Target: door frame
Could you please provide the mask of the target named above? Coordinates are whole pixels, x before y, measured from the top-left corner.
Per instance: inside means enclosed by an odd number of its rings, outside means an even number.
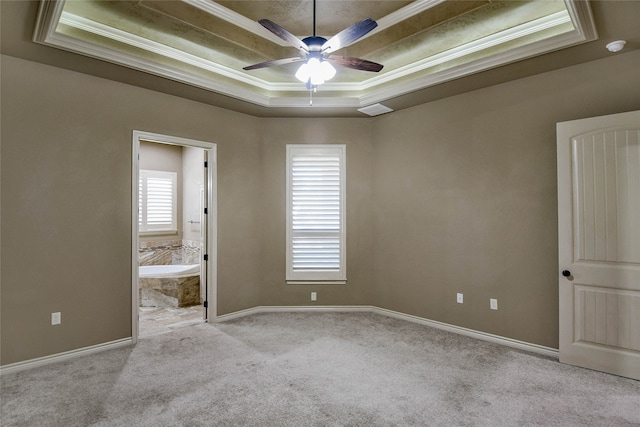
[[[138,272],[139,262],[138,258],[139,246],[138,204],[139,192],[139,159],[140,141],[145,141],[162,144],[202,148],[208,152],[208,164],[206,168],[207,176],[207,189],[208,209],[206,217],[206,245],[203,249],[208,256],[206,272],[207,280],[207,287],[206,322],[212,322],[216,320],[217,314],[217,196],[217,144],[210,142],[148,132],[144,131],[134,130],[132,141],[132,177],[131,188],[132,194],[131,203],[132,244],[131,249],[132,273],[131,277],[132,301],[131,313],[132,317],[132,328],[131,333],[133,345],[137,343],[139,331],[139,299]]]

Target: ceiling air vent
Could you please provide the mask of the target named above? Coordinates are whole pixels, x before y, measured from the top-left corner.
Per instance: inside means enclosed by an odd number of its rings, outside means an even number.
[[[394,110],[379,103],[375,104],[374,104],[358,109],[358,111],[359,111],[370,116],[375,116],[394,111]]]

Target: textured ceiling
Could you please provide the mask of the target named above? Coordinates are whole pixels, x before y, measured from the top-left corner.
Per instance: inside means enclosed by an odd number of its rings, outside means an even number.
[[[175,86],[166,91],[256,115],[357,116],[359,108],[379,103],[398,109],[434,98],[468,89],[464,82],[472,76],[480,76],[481,85],[507,80],[499,75],[505,64],[545,64],[544,60],[535,61],[527,58],[551,57],[548,52],[574,48],[597,38],[600,28],[591,12],[590,3],[582,1],[540,0],[525,1],[497,0],[336,1],[318,0],[316,8],[316,34],[328,38],[356,22],[369,17],[378,21],[378,27],[366,36],[334,54],[358,57],[384,64],[382,71],[375,73],[338,67],[337,76],[313,93],[313,107],[309,109],[309,91],[292,76],[300,64],[291,64],[250,71],[241,70],[246,65],[299,55],[296,50],[257,23],[257,19],[270,19],[300,38],[312,35],[314,27],[312,0],[278,1],[223,1],[199,0],[163,1],[148,0],[136,1],[47,1],[39,2],[37,9],[3,3],[3,53],[19,46],[10,36],[5,44],[7,22],[10,30],[16,25],[7,15],[18,11],[35,14],[35,42],[116,64],[196,88],[196,92]],[[625,18],[618,23],[623,33],[633,20]],[[150,78],[142,86],[169,86]],[[602,12],[616,1],[596,5]],[[530,72],[521,70],[520,75],[535,72],[535,65]],[[31,54],[24,49],[17,56]],[[495,71],[486,76],[486,69]]]

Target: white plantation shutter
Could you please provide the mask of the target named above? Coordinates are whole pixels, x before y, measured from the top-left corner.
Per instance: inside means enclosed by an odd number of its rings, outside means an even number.
[[[287,145],[288,180],[287,186],[287,279],[290,283],[301,282],[319,282],[342,283],[346,280],[345,257],[345,191],[345,145]]]
[[[140,231],[165,231],[177,229],[176,212],[176,200],[177,174],[172,172],[141,170],[139,181],[139,225]]]

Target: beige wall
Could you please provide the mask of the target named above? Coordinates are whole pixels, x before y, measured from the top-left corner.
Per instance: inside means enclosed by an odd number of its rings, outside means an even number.
[[[373,245],[371,203],[371,164],[373,157],[372,130],[368,119],[263,119],[263,140],[262,149],[263,163],[261,211],[262,222],[263,272],[260,298],[262,305],[361,305],[374,303],[371,288],[371,262]],[[347,234],[347,285],[287,285],[285,281],[286,210],[286,145],[299,143],[322,144],[346,144],[347,184],[346,190]],[[311,291],[317,291],[317,301],[313,303],[309,300]]]
[[[223,314],[259,305],[309,305],[309,287],[284,285],[284,168],[286,143],[347,143],[348,284],[318,287],[318,304],[370,304],[547,346],[557,346],[557,277],[555,169],[555,122],[640,108],[639,52],[634,52],[457,96],[372,119],[260,119],[126,85],[10,57],[2,56],[1,333],[2,365],[129,337],[131,325],[131,142],[133,129],[218,143],[218,314]],[[62,311],[62,326],[50,326],[50,313]],[[487,310],[489,297],[499,298],[500,311]],[[465,305],[455,305],[455,292],[465,292]]]
[[[258,305],[260,252],[258,215],[253,204],[260,192],[256,185],[260,178],[259,121],[251,117],[147,90],[2,55],[1,66],[2,89],[1,108],[2,168],[1,269],[1,365],[98,344],[131,336],[131,203],[132,133],[134,129],[218,143],[219,172],[218,211],[219,234],[218,309],[221,314]],[[62,311],[62,325],[50,326],[50,314]]]
[[[201,188],[203,188],[204,168],[203,169],[204,157],[204,150],[200,148],[190,147],[182,147],[182,152],[183,188],[183,203],[182,210],[183,214],[182,229],[183,238],[188,240],[197,241],[201,241],[201,224],[188,221],[201,221]]]
[[[511,82],[426,104],[377,118],[374,125],[375,149],[373,192],[375,248],[374,273],[375,302],[379,306],[447,323],[555,348],[558,344],[556,147],[555,124],[560,121],[640,109],[640,52],[636,52]],[[489,310],[489,298],[498,298],[499,311]],[[464,305],[456,304],[456,292],[464,292]]]
[[[176,208],[177,233],[172,235],[155,235],[151,233],[146,233],[140,236],[141,242],[183,238],[183,200],[184,190],[183,186],[184,182],[183,172],[183,156],[182,147],[174,145],[155,143],[141,140],[139,150],[139,169],[171,172],[175,172],[177,176],[176,188],[177,192],[176,197]]]
[[[141,141],[139,151],[139,166],[141,170],[152,170],[174,172],[178,174],[182,174],[183,162],[183,155],[181,146],[157,143],[146,141]]]

